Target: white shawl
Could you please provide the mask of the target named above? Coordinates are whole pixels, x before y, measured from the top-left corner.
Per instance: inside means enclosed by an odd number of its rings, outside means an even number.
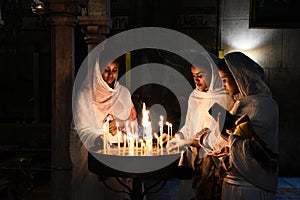
[[[204,144],[202,150],[212,150],[214,147],[214,145],[220,136],[219,132],[214,130],[217,128],[215,119],[207,112],[214,103],[218,103],[225,108],[229,110],[231,109],[233,104],[233,100],[227,93],[223,87],[216,67],[214,61],[210,61],[210,69],[205,71],[211,72],[211,77],[207,80],[210,80],[210,83],[207,83],[210,89],[206,92],[200,92],[197,88],[193,90],[189,97],[188,104],[188,108],[186,117],[185,124],[180,131],[184,136],[185,139],[195,139],[196,134],[204,128],[208,128],[212,131],[206,139]]]
[[[81,90],[80,89],[77,96],[76,94],[75,104],[73,101],[73,114],[75,126],[79,136],[81,140],[86,147],[88,149],[93,146],[96,138],[97,137],[102,134],[102,132],[104,121],[108,114],[112,115],[115,118],[120,122],[129,119],[131,112],[133,108],[133,104],[131,100],[131,95],[127,88],[124,87],[117,82],[115,84],[113,89],[109,87],[107,83],[103,80],[98,62],[96,62],[93,71],[95,73],[88,73],[87,77]],[[113,137],[111,134],[109,141],[114,142],[117,136]]]

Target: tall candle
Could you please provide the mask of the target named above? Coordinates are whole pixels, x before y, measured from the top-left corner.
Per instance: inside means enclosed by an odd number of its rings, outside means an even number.
[[[177,150],[179,153],[179,148],[180,136],[177,134],[175,134],[175,137],[177,141]]]
[[[128,137],[129,143],[129,154],[132,155],[134,154],[134,140],[133,135],[129,135]]]
[[[106,153],[107,147],[107,138],[108,134],[107,133],[109,130],[109,124],[107,120],[103,125],[103,147],[104,153]]]
[[[163,144],[162,140],[163,130],[163,119],[164,121],[163,115],[160,115],[159,128],[160,126],[160,138],[159,143],[160,141],[161,154],[163,154]]]
[[[170,123],[168,122],[166,122],[167,128],[167,133],[168,135],[167,142],[169,145],[170,132]]]
[[[156,150],[158,153],[159,145],[159,138],[157,134],[158,133],[154,133],[154,137],[156,138]]]
[[[139,140],[138,134],[135,134],[136,144],[136,151],[138,155],[138,138]]]
[[[124,140],[123,143],[124,143],[123,150],[123,155],[125,155],[126,147],[126,135],[124,135],[123,140]]]
[[[117,121],[116,123],[117,130],[118,144],[118,152],[120,155],[120,143],[121,135],[119,129],[119,125]]]

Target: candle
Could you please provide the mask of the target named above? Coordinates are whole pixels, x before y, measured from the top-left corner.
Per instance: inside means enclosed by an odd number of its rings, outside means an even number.
[[[154,133],[154,135],[156,139],[156,150],[158,153],[159,145],[159,138],[157,134],[158,133]]]
[[[117,139],[118,145],[118,152],[120,155],[120,146],[121,134],[119,130],[119,126],[118,122],[116,122],[117,132],[118,141]]]
[[[168,136],[167,141],[167,151],[169,154],[169,149],[170,135],[170,131],[171,123],[167,122],[166,121],[167,128],[167,132]]]
[[[141,156],[143,152],[143,146],[142,148],[143,140],[144,139],[139,139],[140,145],[141,143],[141,149],[140,147],[141,152]]]
[[[166,122],[167,128],[167,133],[168,137],[167,140],[167,144],[169,144],[170,132],[170,123],[168,122]]]
[[[132,155],[134,154],[134,140],[133,135],[129,135],[128,137],[129,143],[129,154]]]
[[[146,136],[150,136],[148,135],[152,134],[151,122],[150,121],[149,111],[147,110],[146,109],[145,103],[143,103],[142,114],[142,118],[143,134],[143,139]]]
[[[175,134],[175,137],[177,141],[177,150],[179,153],[179,148],[180,136],[177,134]]]
[[[164,119],[162,115],[160,115],[159,128],[160,126],[160,139],[159,143],[160,141],[161,154],[163,154],[163,144],[162,140],[163,130],[163,121]]]
[[[126,147],[126,135],[124,135],[123,140],[124,145],[123,148],[123,155],[125,155]]]
[[[145,152],[147,155],[151,155],[152,153],[152,138],[153,140],[152,136],[148,136],[146,137],[145,138],[146,145],[145,148]]]
[[[138,141],[139,137],[138,139],[138,134],[135,134],[136,144],[136,151],[138,155]]]
[[[103,147],[104,153],[106,153],[107,147],[107,141],[108,139],[107,138],[108,134],[107,133],[109,130],[109,124],[107,120],[103,125]]]
[[[141,144],[141,155],[144,155],[145,151],[145,145],[143,141]]]

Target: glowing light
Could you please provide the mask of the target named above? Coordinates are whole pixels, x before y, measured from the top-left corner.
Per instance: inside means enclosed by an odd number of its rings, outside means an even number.
[[[264,58],[266,54],[269,50],[271,41],[274,36],[274,30],[254,29],[249,29],[247,26],[249,25],[245,23],[243,25],[235,27],[231,29],[229,28],[227,33],[223,35],[224,49],[224,54],[235,51],[239,51],[242,52],[248,56],[259,64],[263,66]]]

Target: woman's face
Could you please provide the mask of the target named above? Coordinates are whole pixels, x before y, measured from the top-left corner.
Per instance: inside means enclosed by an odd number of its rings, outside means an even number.
[[[119,68],[117,64],[116,63],[112,63],[108,66],[107,66],[102,74],[103,79],[112,89],[116,80],[117,80]]]
[[[221,78],[222,82],[223,85],[226,91],[228,91],[229,95],[232,96],[240,92],[239,91],[239,90],[237,85],[233,77],[230,75],[221,70],[219,70],[219,74]]]
[[[203,92],[209,91],[208,90],[208,88],[206,82],[206,76],[207,74],[203,73],[205,72],[202,72],[197,68],[193,66],[191,67],[191,71],[193,78],[193,79],[198,90],[199,90]]]

